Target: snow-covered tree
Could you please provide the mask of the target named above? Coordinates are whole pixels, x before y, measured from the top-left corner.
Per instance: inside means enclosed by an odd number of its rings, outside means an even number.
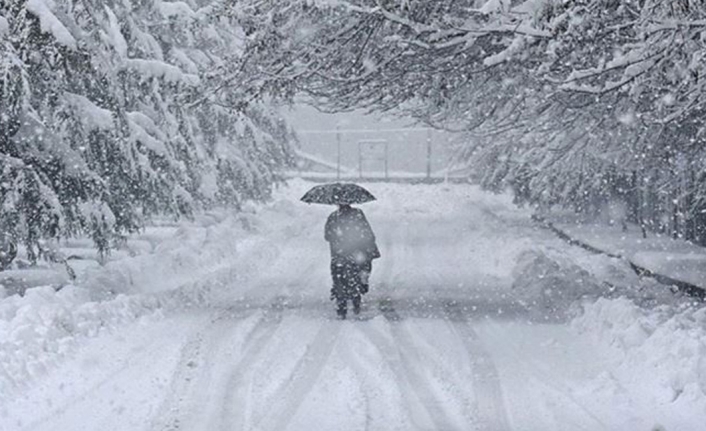
[[[146,218],[154,214],[190,215],[195,209],[218,204],[238,206],[243,199],[266,199],[277,177],[275,171],[291,161],[288,146],[291,138],[266,122],[268,108],[258,100],[248,101],[247,110],[222,105],[201,95],[225,56],[236,59],[243,43],[238,17],[216,13],[222,6],[220,1],[127,1],[9,0],[0,5],[0,149],[2,158],[0,190],[0,220],[3,230],[9,231],[36,253],[40,239],[83,233],[90,234],[101,251],[106,252],[115,239],[144,225]],[[224,90],[220,96],[234,100],[242,98],[239,92]],[[219,172],[219,166],[231,164],[230,175]],[[218,199],[227,193],[230,199]]]
[[[587,213],[596,212],[607,200],[621,199],[629,206],[628,217],[648,228],[661,229],[704,242],[704,193],[703,108],[704,16],[706,9],[699,1],[619,0],[510,0],[424,1],[420,0],[276,1],[269,2],[247,1],[232,4],[229,10],[234,16],[247,16],[243,28],[249,38],[245,54],[227,65],[228,79],[249,76],[247,92],[287,98],[302,93],[325,110],[337,111],[355,108],[389,111],[410,115],[427,124],[465,134],[465,143],[459,154],[475,164],[482,172],[485,185],[496,188],[512,185],[519,200],[546,207],[559,204]]]

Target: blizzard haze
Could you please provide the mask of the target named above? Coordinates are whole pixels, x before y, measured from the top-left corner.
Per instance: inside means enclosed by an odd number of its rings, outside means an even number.
[[[341,165],[358,173],[360,162],[359,144],[364,141],[388,142],[388,170],[396,172],[427,173],[427,139],[432,141],[431,168],[433,172],[442,171],[452,163],[453,148],[450,134],[440,130],[428,130],[425,126],[417,124],[411,119],[405,120],[388,116],[357,111],[334,114],[323,113],[308,105],[299,104],[283,109],[283,115],[296,132],[302,150],[336,164],[338,154],[336,137],[337,127],[340,131],[341,147]],[[369,172],[382,172],[384,168],[384,149],[380,149],[364,152],[363,170]]]
[[[1,0],[0,5],[0,431],[705,431],[706,425],[706,7],[703,1],[625,0],[173,0]]]

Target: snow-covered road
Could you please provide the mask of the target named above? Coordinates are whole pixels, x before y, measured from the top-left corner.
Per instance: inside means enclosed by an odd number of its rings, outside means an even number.
[[[627,354],[571,319],[565,306],[575,298],[560,298],[550,306],[529,287],[522,291],[523,281],[531,286],[533,272],[519,264],[528,256],[553,254],[597,272],[610,266],[613,277],[625,269],[603,257],[592,257],[571,248],[532,224],[526,212],[514,209],[506,196],[488,196],[469,186],[438,186],[368,185],[379,200],[363,207],[378,237],[382,258],[374,262],[371,292],[365,297],[361,315],[346,321],[337,320],[329,297],[328,250],[323,238],[323,223],[330,208],[300,205],[295,199],[310,185],[296,182],[267,215],[268,233],[255,243],[271,242],[250,266],[260,269],[246,276],[239,273],[243,261],[199,270],[199,285],[208,287],[208,298],[194,306],[169,308],[84,341],[64,362],[49,370],[0,408],[0,430],[206,430],[485,430],[490,431],[655,430],[698,430],[706,414],[703,397],[654,393],[661,384],[658,373],[632,382],[618,371]]]

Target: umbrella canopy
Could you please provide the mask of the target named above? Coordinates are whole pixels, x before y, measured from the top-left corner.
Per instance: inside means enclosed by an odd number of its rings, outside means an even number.
[[[301,199],[303,201],[307,203],[313,203],[334,205],[347,204],[360,204],[372,201],[377,199],[371,193],[364,188],[356,184],[350,183],[331,183],[316,186],[309,190]]]

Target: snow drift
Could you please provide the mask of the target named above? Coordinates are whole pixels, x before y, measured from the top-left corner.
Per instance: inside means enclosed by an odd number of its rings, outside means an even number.
[[[203,215],[193,222],[182,224],[173,235],[163,238],[146,238],[152,241],[151,251],[114,260],[102,267],[88,268],[73,285],[67,285],[58,291],[52,286],[29,288],[24,296],[12,295],[0,300],[0,402],[69,355],[82,339],[139,319],[158,319],[164,311],[217,304],[219,291],[232,288],[232,280],[246,280],[267,265],[278,252],[277,244],[299,231],[284,224],[267,223],[274,217],[281,217],[284,211],[293,211],[290,203],[277,201],[267,206],[250,206],[241,214],[215,212]]]

